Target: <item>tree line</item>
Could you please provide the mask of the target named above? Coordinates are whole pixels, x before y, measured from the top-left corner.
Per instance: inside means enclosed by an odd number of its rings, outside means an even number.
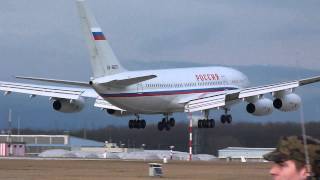
[[[193,143],[194,153],[200,154],[201,153],[212,154],[216,155],[218,150],[227,147],[262,147],[264,148],[275,147],[280,137],[292,135],[301,135],[301,125],[297,123],[286,122],[284,123],[252,123],[243,122],[225,125],[218,125],[212,129],[201,129],[193,128]],[[169,131],[158,131],[156,125],[151,124],[144,129],[130,129],[126,126],[108,126],[97,129],[84,129],[71,131],[57,130],[50,130],[50,131],[26,129],[20,130],[21,133],[26,134],[66,134],[78,137],[90,139],[103,142],[106,141],[116,143],[120,146],[132,148],[139,148],[143,146],[145,149],[162,150],[167,150],[171,145],[175,146],[174,150],[183,151],[188,151],[189,134],[188,129],[188,124],[180,122],[176,124],[176,126]],[[309,122],[305,124],[307,134],[316,138],[320,139],[320,122]],[[17,133],[17,129],[13,129],[13,134]]]

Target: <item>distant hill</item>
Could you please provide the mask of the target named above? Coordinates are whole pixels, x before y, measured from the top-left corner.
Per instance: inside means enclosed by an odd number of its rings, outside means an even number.
[[[43,97],[38,97],[31,99],[24,95],[13,94],[9,96],[0,96],[0,129],[8,128],[8,110],[10,107],[13,111],[13,128],[18,126],[17,120],[20,116],[20,127],[24,128],[43,129],[67,129],[96,128],[103,127],[107,125],[126,125],[129,119],[134,117],[127,117],[119,118],[108,115],[97,108],[92,108],[93,101],[89,101],[84,111],[79,113],[69,114],[54,112],[47,98]],[[293,68],[270,66],[232,66],[247,75],[253,85],[259,85],[302,78],[316,75],[320,75],[320,71]],[[305,119],[309,121],[319,121],[320,107],[320,85],[308,85],[296,91],[303,98]],[[276,111],[271,116],[259,117],[254,117],[245,112],[245,107],[246,103],[241,103],[231,110],[235,122],[247,121],[252,122],[263,122],[278,121],[282,120],[287,121],[299,121],[299,112],[283,113]],[[123,64],[131,70],[148,69],[175,68],[180,67],[207,66],[193,63],[169,62],[158,62],[148,63],[131,60],[130,63]],[[159,115],[148,116],[143,116],[144,119],[150,120],[149,124],[157,122],[163,116]],[[212,116],[218,120],[223,111],[212,111]],[[176,113],[177,120],[186,120],[185,113]],[[143,64],[143,67],[138,65]]]

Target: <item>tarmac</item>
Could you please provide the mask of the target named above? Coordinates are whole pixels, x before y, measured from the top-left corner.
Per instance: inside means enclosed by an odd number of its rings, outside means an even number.
[[[0,158],[0,180],[85,180],[104,180],[108,179],[119,180],[137,180],[158,179],[155,177],[149,177],[149,167],[148,163],[154,162],[163,163],[159,161],[139,161],[95,159],[85,159],[45,158]],[[212,179],[216,180],[241,179],[246,180],[250,179],[255,180],[266,180],[271,178],[268,172],[271,165],[270,163],[257,163],[249,162],[245,163],[237,162],[215,161],[206,162],[200,161],[194,161],[190,162],[186,161],[170,161],[166,164],[163,164],[163,176],[161,179],[188,180],[207,180]]]

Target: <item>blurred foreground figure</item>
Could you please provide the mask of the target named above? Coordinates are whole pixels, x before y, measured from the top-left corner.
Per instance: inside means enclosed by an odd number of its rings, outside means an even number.
[[[268,154],[264,155],[264,159],[275,162],[270,169],[270,173],[274,180],[309,180],[313,179],[316,180],[320,180],[320,141],[316,139],[306,135],[306,141],[308,152],[308,156],[310,164],[309,166],[307,163],[305,149],[302,137],[292,136],[288,137],[285,137],[280,140],[276,150]]]

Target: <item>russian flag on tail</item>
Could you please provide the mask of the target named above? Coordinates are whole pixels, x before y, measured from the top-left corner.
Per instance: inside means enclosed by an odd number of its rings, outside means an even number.
[[[99,28],[91,28],[91,31],[94,38],[94,40],[106,40],[106,39],[101,29]]]

